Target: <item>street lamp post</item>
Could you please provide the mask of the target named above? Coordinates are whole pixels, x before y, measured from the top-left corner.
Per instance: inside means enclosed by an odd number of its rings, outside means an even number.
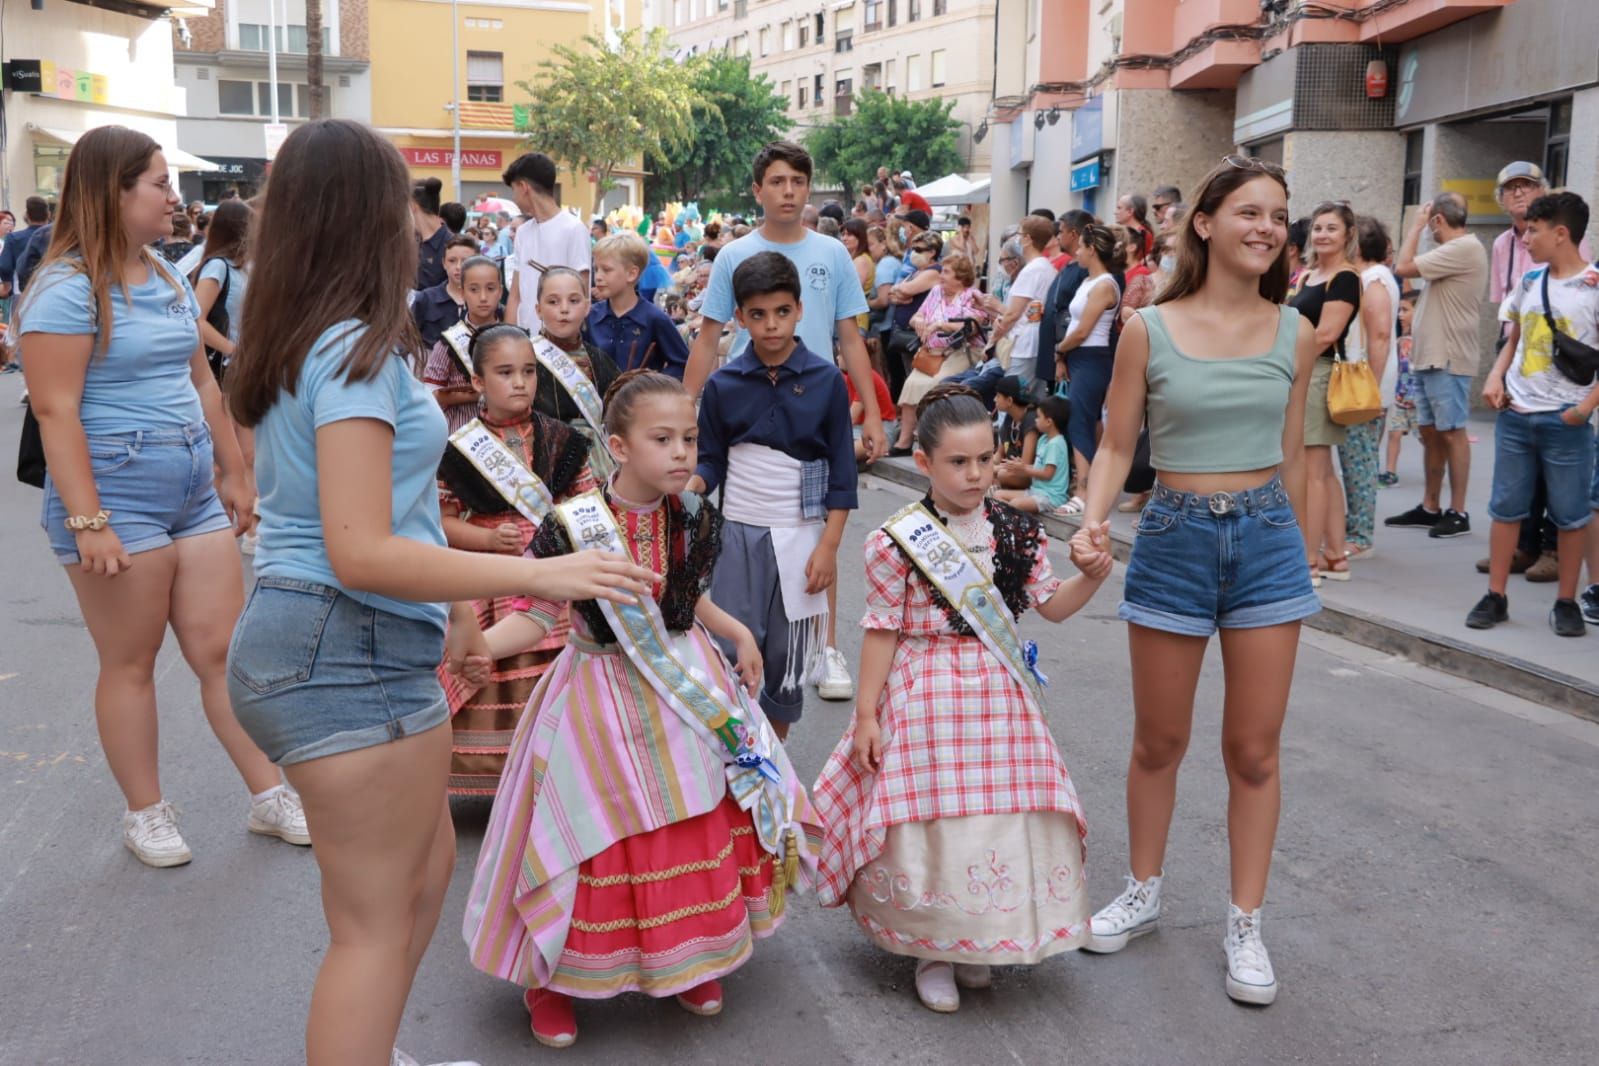
[[[452,80],[450,109],[452,116],[453,149],[451,163],[451,174],[455,200],[464,202],[461,184],[461,124],[459,114],[460,70],[459,26],[460,22],[457,0],[451,0],[452,38]]]

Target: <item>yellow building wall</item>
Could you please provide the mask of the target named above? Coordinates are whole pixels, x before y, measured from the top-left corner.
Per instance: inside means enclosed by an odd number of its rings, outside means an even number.
[[[585,34],[603,35],[606,3],[611,4],[612,25],[640,26],[643,0],[525,0],[517,7],[459,2],[453,9],[460,20],[459,98],[462,104],[462,191],[452,187],[451,75],[451,4],[425,0],[370,0],[372,123],[405,153],[414,178],[439,177],[445,184],[445,197],[469,203],[481,192],[510,197],[500,180],[502,169],[529,147],[513,128],[512,105],[537,105],[516,83],[535,80],[554,44],[580,47]],[[504,94],[500,106],[466,101],[467,52],[497,52],[503,55]],[[593,204],[593,185],[583,175],[564,168],[560,176],[562,201],[587,216]]]

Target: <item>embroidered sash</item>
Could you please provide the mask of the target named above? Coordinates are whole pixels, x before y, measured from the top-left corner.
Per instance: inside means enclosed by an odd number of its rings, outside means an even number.
[[[540,478],[529,469],[524,459],[513,452],[478,419],[473,419],[450,436],[450,443],[494,488],[504,500],[535,525],[540,523],[554,507],[554,499]]]
[[[470,353],[470,345],[474,332],[471,326],[463,319],[444,331],[442,338],[458,362],[469,381],[474,374]]]
[[[1041,680],[1017,631],[1015,622],[996,587],[964,547],[921,502],[907,506],[890,518],[883,528],[909,556],[919,570],[957,610],[985,646],[999,658],[1014,678],[1043,706]]]
[[[723,758],[730,790],[741,808],[749,812],[757,835],[766,850],[782,859],[785,854],[785,830],[792,827],[795,815],[792,784],[784,780],[784,771],[771,757],[778,743],[762,713],[750,706],[742,688],[726,692],[715,686],[702,667],[688,665],[679,658],[655,597],[645,594],[634,604],[622,604],[606,599],[596,600],[622,649],[644,680],[691,730]],[[555,509],[576,551],[595,548],[625,556],[629,554],[614,515],[600,492],[592,491],[558,505]]]
[[[605,441],[607,436],[603,424],[603,401],[593,383],[569,356],[546,337],[536,334],[532,338],[535,354],[539,363],[567,393],[579,410],[591,430],[590,467],[597,480],[605,482],[616,468]]]

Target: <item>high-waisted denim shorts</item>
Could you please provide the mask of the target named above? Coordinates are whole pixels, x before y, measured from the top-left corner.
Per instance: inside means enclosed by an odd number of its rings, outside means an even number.
[[[1219,628],[1257,628],[1297,621],[1320,611],[1320,602],[1312,587],[1303,538],[1282,483],[1276,478],[1264,486],[1243,492],[1205,496],[1179,492],[1157,483],[1139,520],[1118,617],[1141,626],[1184,635],[1208,637]]]
[[[184,427],[89,436],[87,442],[93,476],[101,507],[110,512],[110,526],[130,555],[161,548],[181,538],[228,529],[231,525],[214,487],[212,438],[204,422]],[[69,515],[53,481],[47,475],[40,520],[59,563],[72,566],[80,561],[74,534],[62,524]]]
[[[446,722],[450,715],[436,672],[443,656],[444,633],[438,626],[364,605],[334,587],[286,578],[259,578],[235,629],[229,651],[229,691],[234,711],[243,728],[275,764],[286,765],[383,744],[427,731]]]

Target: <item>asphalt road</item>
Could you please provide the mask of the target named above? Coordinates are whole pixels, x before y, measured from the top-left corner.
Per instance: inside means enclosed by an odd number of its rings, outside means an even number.
[[[488,804],[458,805],[459,859],[451,899],[406,1011],[401,1044],[425,1060],[470,1056],[489,1066],[523,1063],[1247,1063],[1544,1064],[1594,1062],[1599,1031],[1599,946],[1592,904],[1599,866],[1594,797],[1599,794],[1599,727],[1330,638],[1307,634],[1284,741],[1285,809],[1264,929],[1283,986],[1275,1007],[1242,1009],[1224,997],[1221,940],[1226,906],[1225,789],[1219,754],[1219,656],[1208,662],[1170,850],[1162,930],[1115,957],[1069,954],[1034,968],[999,971],[993,991],[968,994],[960,1014],[937,1017],[915,1002],[909,961],[878,952],[857,935],[847,914],[798,901],[792,920],[728,981],[725,1013],[707,1020],[641,997],[579,1006],[580,1042],[560,1053],[533,1043],[517,989],[477,973],[467,962],[458,927]],[[93,652],[66,584],[37,526],[39,494],[5,478],[0,490],[0,900],[0,1064],[288,1066],[300,1059],[302,1021],[324,937],[312,854],[245,833],[246,795],[204,725],[195,685],[169,639],[158,666],[165,781],[196,859],[177,871],[145,869],[119,844],[120,797],[105,766],[92,725]],[[1030,619],[1050,678],[1051,721],[1090,818],[1089,875],[1096,902],[1118,892],[1125,864],[1123,778],[1131,727],[1127,660],[1114,577],[1084,614],[1056,628]],[[845,726],[851,705],[814,702],[789,744],[796,766],[810,780]],[[845,541],[852,561],[866,533],[906,497],[873,482]],[[0,451],[9,475],[20,415],[17,378],[0,379]],[[853,657],[862,587],[858,576],[843,583],[841,641]]]

